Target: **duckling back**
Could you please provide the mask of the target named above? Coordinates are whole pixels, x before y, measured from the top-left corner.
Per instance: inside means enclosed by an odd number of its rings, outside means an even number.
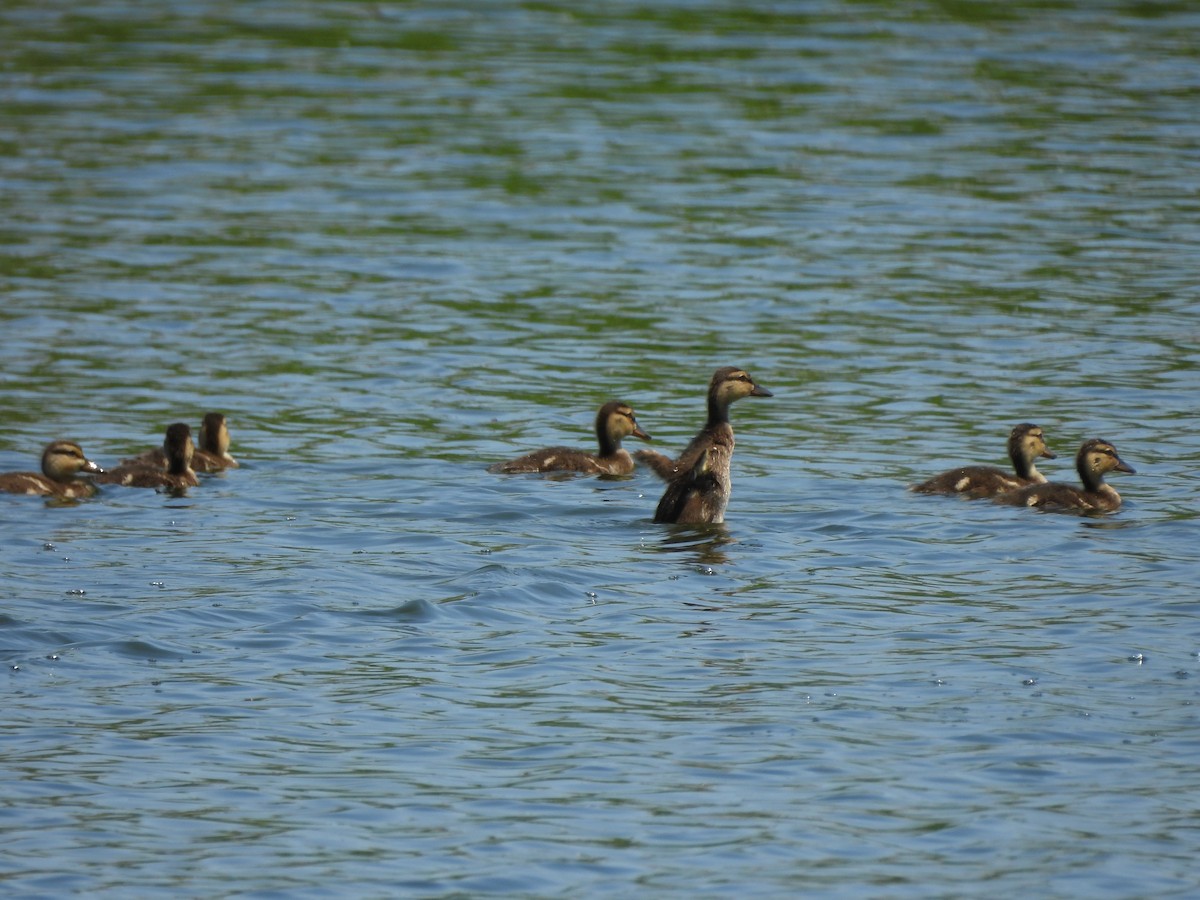
[[[656,509],[654,519],[655,523],[702,524],[723,522],[730,492],[728,480],[728,455],[722,453],[715,448],[708,448],[697,459],[691,469],[676,474],[670,481]]]
[[[912,487],[914,493],[955,495],[973,499],[991,497],[1017,489],[1031,483],[998,467],[980,465],[956,467]]]
[[[99,483],[144,488],[181,489],[199,485],[199,481],[193,470],[176,474],[161,468],[147,465],[117,466],[96,478]]]
[[[487,471],[494,474],[563,473],[572,472],[595,475],[608,474],[619,475],[628,474],[633,471],[634,463],[627,451],[621,450],[612,460],[602,461],[591,453],[568,447],[550,447],[535,451],[518,458],[494,464],[488,467]]]

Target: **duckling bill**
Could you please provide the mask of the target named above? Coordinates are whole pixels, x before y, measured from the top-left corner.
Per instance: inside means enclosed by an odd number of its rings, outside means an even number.
[[[1012,473],[995,466],[972,465],[951,469],[910,488],[916,493],[956,495],[973,499],[991,497],[1032,484],[1046,483],[1046,478],[1037,469],[1035,463],[1038,458],[1054,459],[1058,456],[1046,445],[1043,428],[1034,424],[1022,423],[1013,428],[1008,439],[1007,450],[1013,466]]]
[[[669,472],[667,486],[656,510],[654,522],[696,524],[723,522],[731,491],[731,462],[735,444],[734,434],[729,416],[730,405],[743,397],[772,397],[773,393],[757,383],[746,370],[736,367],[721,367],[714,372],[708,390],[706,423],[675,461],[663,455],[640,451],[637,456],[661,476]]]
[[[1076,456],[1076,467],[1082,487],[1053,482],[1029,485],[995,497],[996,502],[1007,505],[1022,506],[1051,510],[1085,513],[1104,513],[1118,510],[1122,502],[1117,490],[1103,480],[1106,473],[1113,472],[1135,474],[1135,470],[1121,459],[1114,445],[1102,439],[1090,439],[1082,444]]]
[[[85,456],[80,446],[74,442],[57,439],[46,446],[41,457],[41,474],[30,472],[16,472],[0,474],[0,491],[15,494],[42,495],[68,499],[84,498],[93,495],[97,489],[92,481],[77,476],[86,473],[100,475],[105,470]]]
[[[628,475],[634,470],[635,464],[629,452],[622,447],[622,439],[630,436],[649,441],[652,437],[638,425],[634,409],[622,401],[608,401],[599,410],[594,424],[598,445],[598,453],[594,454],[568,447],[552,447],[540,449],[515,459],[494,464],[488,468],[488,472],[500,474],[574,472],[595,475]]]

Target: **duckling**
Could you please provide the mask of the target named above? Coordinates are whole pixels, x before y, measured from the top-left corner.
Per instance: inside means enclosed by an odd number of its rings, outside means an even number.
[[[225,415],[217,412],[210,412],[205,415],[199,431],[199,447],[195,448],[191,464],[192,471],[201,472],[216,472],[226,468],[239,467],[239,463],[229,454],[230,437]],[[148,466],[166,470],[168,462],[166,454],[161,446],[142,453],[136,456],[121,460],[121,467]]]
[[[728,411],[732,403],[746,396],[773,397],[773,393],[756,383],[749,373],[737,367],[722,367],[715,371],[710,382],[707,400],[708,417],[706,423],[674,462],[664,455],[639,452],[638,457],[669,482],[655,515],[654,522],[705,523],[723,523],[731,488],[730,466],[735,442]]]
[[[594,423],[600,452],[594,455],[581,450],[564,447],[551,447],[535,451],[516,459],[494,464],[488,468],[488,472],[503,474],[561,472],[576,472],[601,475],[628,475],[636,468],[632,457],[621,445],[622,439],[631,436],[650,441],[652,437],[639,426],[633,409],[627,404],[620,401],[609,401],[599,409]]]
[[[1110,443],[1099,439],[1091,439],[1083,443],[1076,457],[1076,466],[1083,488],[1061,483],[1049,483],[1029,485],[995,497],[996,502],[1010,505],[1082,512],[1113,512],[1121,506],[1121,497],[1115,489],[1104,481],[1104,474],[1115,471],[1135,474],[1135,470],[1119,458],[1116,448]]]
[[[191,466],[194,450],[190,427],[185,423],[174,423],[167,428],[162,449],[167,462],[166,469],[144,464],[122,465],[98,477],[101,482],[137,487],[180,489],[190,486],[197,486],[199,482]]]
[[[1045,442],[1043,429],[1034,424],[1024,423],[1013,427],[1008,440],[1008,453],[1013,465],[1014,474],[998,467],[977,465],[952,469],[910,488],[914,492],[932,494],[951,494],[971,498],[992,497],[1027,485],[1045,483],[1047,478],[1035,468],[1036,458],[1055,459],[1058,455],[1048,448]]]
[[[47,495],[71,499],[91,496],[97,489],[91,480],[78,478],[79,473],[103,474],[104,470],[86,457],[78,444],[69,441],[57,440],[48,444],[44,450],[41,463],[42,473],[20,472],[0,474],[0,491],[32,495]]]

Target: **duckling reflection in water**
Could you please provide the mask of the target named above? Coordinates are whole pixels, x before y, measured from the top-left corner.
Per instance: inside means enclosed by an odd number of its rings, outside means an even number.
[[[239,464],[229,451],[231,440],[226,418],[222,413],[210,412],[204,416],[199,432],[199,447],[195,448],[190,467],[195,472],[216,472],[228,468],[237,468]],[[163,447],[159,446],[133,457],[121,460],[121,467],[150,466],[162,469],[168,469],[168,458]]]
[[[1046,483],[1046,477],[1036,469],[1036,458],[1056,459],[1058,455],[1047,447],[1042,428],[1029,422],[1013,427],[1008,440],[1008,453],[1013,465],[1012,473],[995,466],[976,465],[957,467],[909,488],[918,493],[956,495],[974,499],[991,497],[1032,484]]]
[[[676,460],[651,451],[638,451],[637,459],[646,463],[661,477],[668,478],[668,485],[656,511],[654,522],[695,524],[723,522],[731,491],[731,463],[735,442],[729,411],[731,404],[744,397],[773,397],[771,392],[755,382],[748,372],[738,367],[721,367],[714,372],[708,390],[706,423]]]
[[[98,490],[91,480],[78,477],[81,473],[102,474],[104,470],[85,456],[80,446],[72,441],[56,440],[46,445],[41,458],[41,474],[30,472],[16,472],[0,474],[0,491],[8,493],[51,496],[66,499],[77,499],[91,496]]]
[[[1118,491],[1104,481],[1105,474],[1112,472],[1135,474],[1135,470],[1120,458],[1115,447],[1110,442],[1099,439],[1091,439],[1083,443],[1076,457],[1076,468],[1083,487],[1053,482],[1029,485],[995,497],[996,502],[1008,505],[1033,507],[1050,510],[1086,513],[1104,513],[1118,510],[1122,501]]]
[[[190,464],[194,454],[194,447],[189,426],[185,423],[174,423],[167,428],[162,449],[168,466],[164,469],[151,465],[123,465],[97,477],[101,483],[138,487],[162,488],[178,490],[191,486],[197,486],[199,482]]]
[[[595,454],[569,447],[553,447],[537,450],[518,458],[489,466],[488,472],[500,474],[574,472],[596,475],[628,475],[634,470],[635,464],[629,452],[622,447],[622,439],[630,436],[649,441],[651,437],[638,424],[634,410],[627,404],[620,401],[611,401],[604,404],[597,413],[595,427],[599,452]]]

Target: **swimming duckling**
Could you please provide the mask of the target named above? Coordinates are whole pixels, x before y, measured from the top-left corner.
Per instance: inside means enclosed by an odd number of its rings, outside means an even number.
[[[1121,497],[1115,489],[1104,481],[1104,474],[1115,471],[1134,474],[1135,470],[1119,458],[1115,446],[1105,440],[1091,439],[1083,443],[1076,457],[1076,466],[1083,488],[1060,483],[1050,483],[1030,485],[995,497],[996,502],[1010,505],[1085,512],[1113,512],[1121,506]]]
[[[703,523],[723,523],[731,488],[730,466],[735,442],[728,411],[732,403],[746,396],[773,397],[771,392],[755,382],[745,370],[735,367],[723,367],[716,370],[710,382],[707,400],[708,417],[704,426],[675,461],[661,454],[639,452],[638,459],[647,463],[661,477],[668,477],[669,483],[655,515],[654,522]]]
[[[652,439],[637,423],[634,410],[628,405],[619,401],[609,401],[600,408],[594,423],[599,447],[598,455],[566,447],[551,447],[535,451],[516,459],[494,464],[488,468],[488,472],[505,474],[561,472],[576,472],[601,475],[628,475],[636,468],[633,459],[621,445],[623,438],[631,436],[646,440]]]
[[[98,477],[101,482],[128,486],[179,489],[200,484],[191,466],[194,450],[190,427],[185,423],[174,423],[167,428],[162,449],[167,462],[166,469],[144,464],[122,465]]]
[[[103,474],[104,470],[86,457],[78,444],[69,441],[57,440],[48,444],[44,450],[41,463],[42,473],[20,472],[0,474],[0,491],[11,493],[52,496],[71,499],[91,496],[97,489],[91,480],[78,478],[79,473]]]
[[[932,494],[951,494],[971,498],[991,497],[1032,484],[1046,483],[1046,477],[1035,468],[1036,458],[1056,459],[1058,455],[1047,447],[1042,427],[1025,422],[1012,428],[1008,441],[1008,453],[1013,465],[1014,473],[997,467],[977,465],[952,469],[910,488],[914,492]]]
[[[191,464],[191,468],[196,472],[214,472],[233,467],[239,467],[239,463],[229,453],[230,437],[225,415],[217,412],[209,412],[204,417],[199,432],[199,447],[195,448]],[[166,470],[168,462],[164,450],[161,446],[142,453],[136,456],[121,460],[121,467],[150,466]]]

